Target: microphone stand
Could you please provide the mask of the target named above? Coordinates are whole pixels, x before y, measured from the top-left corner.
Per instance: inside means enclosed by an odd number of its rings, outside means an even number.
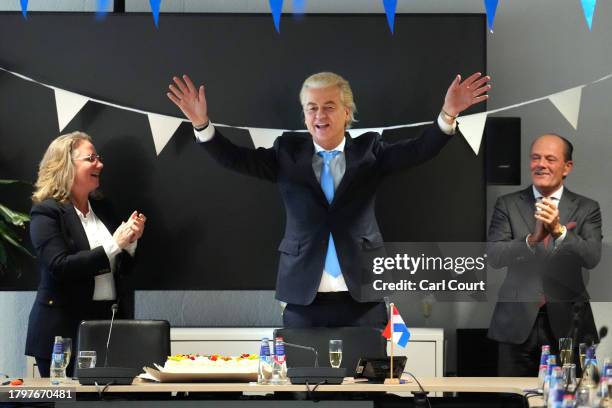
[[[109,327],[109,331],[106,346],[104,367],[108,367],[108,361],[109,347],[112,330],[115,315],[118,309],[118,305],[116,303],[114,304],[113,304],[111,308],[112,310],[112,314],[111,321]]]
[[[313,347],[300,345],[291,343],[289,343],[285,341],[284,344],[290,347],[302,349],[311,351],[314,353],[315,357],[314,363],[314,367],[317,368],[319,367],[318,360],[318,354],[317,350]]]

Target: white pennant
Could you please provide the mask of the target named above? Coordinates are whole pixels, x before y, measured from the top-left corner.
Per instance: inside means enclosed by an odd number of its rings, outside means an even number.
[[[549,99],[571,125],[577,130],[577,125],[579,116],[581,100],[581,95],[582,87],[581,86],[570,89],[549,96]]]
[[[67,125],[78,113],[88,101],[88,98],[75,93],[69,92],[61,89],[53,88],[55,94],[56,108],[60,133]]]
[[[159,155],[167,143],[171,138],[177,129],[184,120],[173,117],[151,113],[147,114],[157,155]]]
[[[385,128],[381,127],[382,128],[368,128],[352,129],[348,129],[347,131],[350,135],[352,138],[356,138],[367,132],[374,132],[378,133],[382,135],[383,132]]]
[[[249,132],[255,148],[263,147],[264,148],[268,148],[272,147],[274,142],[285,130],[281,129],[261,128],[243,128],[248,130]]]
[[[460,130],[466,140],[477,156],[478,154],[482,139],[487,115],[487,111],[482,113],[478,113],[461,117],[458,120]]]

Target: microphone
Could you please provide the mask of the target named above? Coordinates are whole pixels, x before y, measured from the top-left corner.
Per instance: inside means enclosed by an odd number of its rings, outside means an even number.
[[[283,344],[290,347],[303,349],[308,350],[313,352],[315,356],[314,365],[315,369],[319,367],[318,360],[318,354],[317,350],[313,347],[300,345],[291,343],[284,341]]]
[[[107,367],[109,350],[109,347],[114,319],[116,313],[118,309],[118,305],[119,304],[115,303],[111,306],[112,313],[111,322],[109,326],[109,331],[106,346],[104,367]]]

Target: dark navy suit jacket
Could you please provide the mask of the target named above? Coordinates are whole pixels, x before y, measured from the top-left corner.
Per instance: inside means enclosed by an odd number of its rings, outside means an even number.
[[[110,272],[110,266],[108,258],[102,247],[91,249],[82,224],[72,204],[49,199],[32,206],[31,210],[30,237],[37,255],[40,272],[40,281],[35,301],[29,317],[25,354],[41,358],[50,358],[54,336],[71,337],[76,346],[76,336],[79,323],[83,320],[105,318],[110,319],[111,313],[110,308],[107,316],[96,315],[93,298],[95,276]],[[112,234],[119,224],[110,207],[105,201],[90,199],[92,209]],[[117,258],[115,275],[118,297],[124,292],[116,275],[125,273],[130,267],[133,261],[131,256],[124,251]],[[122,307],[127,318],[131,312]]]
[[[286,213],[286,223],[284,237],[279,246],[280,257],[277,277],[276,298],[289,304],[308,305],[314,300],[321,280],[330,231],[333,236],[343,276],[351,295],[355,300],[363,302],[382,299],[383,293],[372,290],[372,280],[380,278],[373,274],[370,259],[374,256],[384,256],[383,240],[375,216],[376,191],[383,177],[396,170],[416,165],[436,155],[450,138],[440,130],[437,125],[432,125],[419,137],[392,143],[384,142],[378,133],[370,132],[353,139],[347,133],[345,147],[346,171],[336,191],[332,202],[328,203],[313,170],[312,161],[315,150],[311,135],[307,133],[288,133],[278,137],[271,148],[251,149],[234,145],[216,129],[214,138],[200,145],[216,160],[225,167],[245,174],[278,183]]]

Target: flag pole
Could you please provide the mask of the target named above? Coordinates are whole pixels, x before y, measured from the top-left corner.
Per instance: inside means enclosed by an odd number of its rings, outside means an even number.
[[[399,378],[394,380],[393,375],[394,351],[394,342],[393,335],[394,331],[393,320],[394,303],[389,303],[389,324],[391,328],[390,337],[391,342],[390,347],[390,373],[389,378],[386,378],[384,384],[400,384]]]
[[[393,335],[394,331],[393,322],[392,318],[393,314],[394,303],[390,303],[389,312],[389,320],[391,323],[391,340],[390,367],[390,379],[393,380],[393,376],[394,346],[394,340]]]

